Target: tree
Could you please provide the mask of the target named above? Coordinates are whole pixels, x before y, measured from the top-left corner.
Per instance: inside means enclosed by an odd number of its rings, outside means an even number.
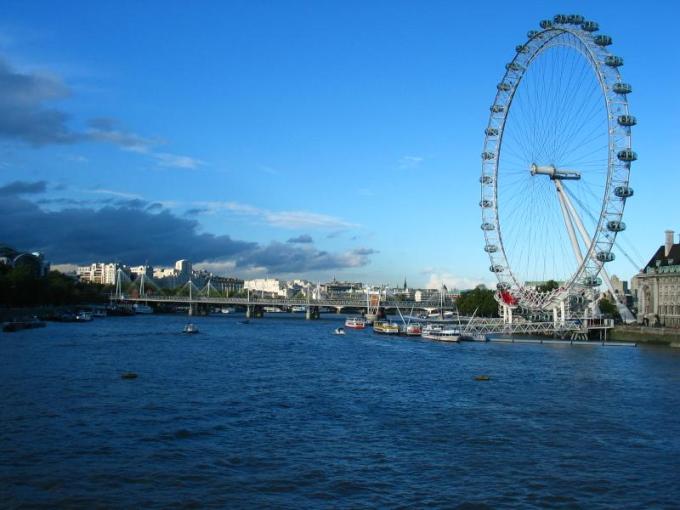
[[[556,289],[560,286],[558,282],[554,280],[551,279],[542,284],[537,286],[537,290],[541,292],[549,292]]]
[[[462,315],[471,315],[476,312],[477,316],[490,317],[498,317],[498,304],[494,297],[494,291],[486,288],[483,286],[479,286],[475,289],[463,292],[456,302],[457,308]]]
[[[620,315],[617,308],[616,304],[604,296],[598,303],[600,311],[604,316],[608,316],[616,319],[620,319]]]

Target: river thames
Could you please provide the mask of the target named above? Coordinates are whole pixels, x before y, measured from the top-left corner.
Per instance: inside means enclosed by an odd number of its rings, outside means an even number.
[[[142,316],[104,319],[82,324],[51,323],[42,329],[0,335],[0,507],[294,508],[507,508],[678,508],[680,500],[680,350],[643,347],[635,348],[485,343],[443,344],[416,339],[380,337],[368,330],[332,335],[344,316],[329,316],[318,321],[306,321],[299,315],[276,314],[241,325],[237,316],[193,318],[201,332],[190,337],[181,333],[186,316]],[[139,374],[135,380],[120,379],[128,370]],[[490,375],[490,381],[473,380],[479,374]]]

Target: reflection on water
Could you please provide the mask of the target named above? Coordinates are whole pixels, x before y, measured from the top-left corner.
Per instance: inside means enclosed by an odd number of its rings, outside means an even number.
[[[342,316],[312,322],[283,314],[244,324],[236,316],[193,318],[202,333],[189,336],[181,334],[185,316],[110,318],[83,324],[50,324],[45,329],[0,335],[0,496],[4,505],[178,507],[300,508],[321,507],[454,507],[466,503],[503,507],[673,507],[680,499],[677,477],[680,455],[679,385],[680,353],[674,350],[506,344],[442,344],[410,339],[377,337],[369,331],[349,331],[344,337],[332,335]],[[122,372],[137,372],[137,380],[121,380]],[[490,381],[474,381],[478,374],[490,374]]]

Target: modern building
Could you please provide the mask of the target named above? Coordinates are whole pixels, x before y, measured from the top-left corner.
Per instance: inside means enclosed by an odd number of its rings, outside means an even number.
[[[117,271],[120,265],[116,263],[95,263],[85,266],[78,266],[76,272],[77,275],[80,280],[86,282],[107,285],[115,285],[116,283]]]
[[[147,278],[153,278],[154,274],[154,270],[151,266],[147,265],[136,266],[130,267],[130,273],[136,278],[140,278],[143,274]]]
[[[279,297],[289,297],[289,290],[285,282],[272,278],[266,278],[262,279],[244,280],[244,289],[252,291]]]
[[[637,318],[639,323],[649,325],[660,325],[670,327],[680,327],[680,243],[674,243],[674,232],[668,229],[665,233],[665,243],[660,246],[646,265],[632,280],[631,287],[636,298],[638,311]]]
[[[218,290],[221,294],[232,296],[239,293],[243,291],[244,287],[244,281],[240,279],[236,278],[217,276],[212,276],[210,279],[211,286]]]

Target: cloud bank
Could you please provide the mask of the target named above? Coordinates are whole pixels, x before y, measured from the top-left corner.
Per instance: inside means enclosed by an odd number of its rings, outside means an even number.
[[[86,202],[84,206],[65,202],[66,207],[55,211],[43,209],[37,201],[32,201],[28,197],[37,197],[48,188],[44,181],[30,182],[16,181],[0,187],[0,242],[20,249],[44,252],[47,258],[55,264],[86,263],[97,261],[117,261],[132,265],[147,262],[156,265],[166,265],[182,258],[214,264],[218,267],[248,270],[260,268],[273,273],[302,273],[308,271],[353,268],[367,265],[375,251],[369,248],[362,248],[340,253],[334,253],[316,249],[308,243],[284,243],[274,242],[264,245],[258,243],[234,239],[227,235],[217,235],[200,232],[197,220],[175,215],[157,203],[149,202],[137,197],[113,197],[102,202],[99,207]],[[44,199],[43,202],[54,203],[53,199]]]

